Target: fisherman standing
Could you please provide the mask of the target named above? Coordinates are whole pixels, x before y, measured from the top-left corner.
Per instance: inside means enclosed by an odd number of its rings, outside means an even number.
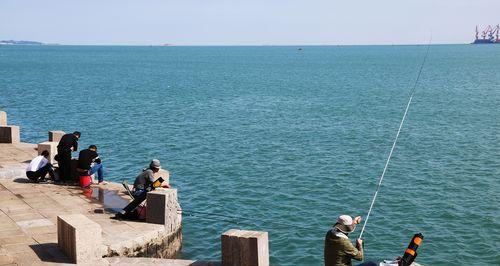
[[[68,134],[63,135],[57,147],[57,159],[59,166],[60,173],[59,176],[61,182],[69,181],[71,177],[71,152],[77,151],[78,147],[78,141],[82,133],[76,131],[75,132]]]
[[[356,239],[356,247],[352,244],[348,237],[349,233],[353,232],[357,224],[359,224],[361,220],[361,216],[358,216],[353,219],[350,215],[340,215],[333,228],[328,231],[325,237],[324,246],[324,258],[325,266],[351,266],[352,264],[351,260],[354,259],[359,261],[363,260],[364,255],[362,246],[363,242],[360,238]],[[366,262],[358,265],[369,266],[376,266],[376,264],[372,262]]]

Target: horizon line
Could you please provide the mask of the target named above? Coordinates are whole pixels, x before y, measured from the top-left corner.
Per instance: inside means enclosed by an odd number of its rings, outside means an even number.
[[[47,43],[39,42],[42,44],[4,44],[0,43],[0,46],[122,46],[145,47],[267,47],[265,46],[274,47],[299,47],[332,46],[419,46],[423,45],[426,46],[430,43],[405,43],[383,44],[101,44],[97,43],[87,44],[82,44],[74,43],[76,44],[58,43]],[[467,45],[473,43],[472,42],[468,43],[433,43],[429,45]]]

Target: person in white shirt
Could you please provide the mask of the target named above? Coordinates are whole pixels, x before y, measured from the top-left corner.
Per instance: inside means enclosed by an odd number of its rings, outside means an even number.
[[[45,177],[48,173],[52,180],[54,180],[54,176],[53,167],[48,161],[49,152],[45,150],[40,155],[36,157],[32,160],[31,161],[26,170],[26,176],[32,181],[36,182],[45,181]]]

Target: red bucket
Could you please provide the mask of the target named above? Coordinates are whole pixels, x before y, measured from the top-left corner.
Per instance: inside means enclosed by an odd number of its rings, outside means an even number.
[[[92,180],[91,176],[87,175],[83,176],[80,176],[79,181],[79,183],[80,187],[85,188],[91,185],[92,181]]]

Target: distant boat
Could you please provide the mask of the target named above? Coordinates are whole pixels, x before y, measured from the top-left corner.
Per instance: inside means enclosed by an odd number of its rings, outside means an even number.
[[[471,44],[500,44],[500,40],[499,36],[500,30],[500,24],[494,27],[493,28],[490,24],[484,31],[481,32],[481,38],[479,37],[479,33],[478,26],[476,26],[476,34],[474,42]]]
[[[296,49],[299,51],[300,51],[304,50],[301,48]]]

